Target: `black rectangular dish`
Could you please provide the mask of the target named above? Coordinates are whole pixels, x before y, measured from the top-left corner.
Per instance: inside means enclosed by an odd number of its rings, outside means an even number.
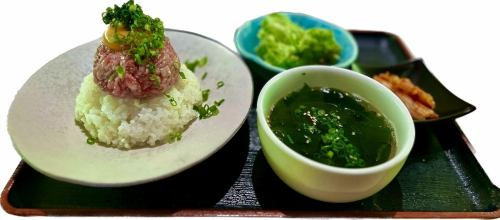
[[[470,150],[470,144],[454,120],[443,121],[439,123],[417,124],[415,145],[404,167],[395,179],[385,188],[373,196],[358,202],[339,204],[324,203],[309,199],[288,188],[273,172],[264,158],[257,133],[255,111],[251,110],[246,122],[230,142],[209,159],[186,171],[175,176],[154,182],[136,186],[117,188],[98,188],[76,185],[58,181],[47,177],[21,162],[3,191],[1,202],[3,208],[10,214],[28,216],[37,215],[108,216],[138,215],[145,216],[236,216],[315,217],[457,217],[491,218],[500,217],[500,189],[492,184]],[[363,31],[352,31],[359,46],[359,57],[355,65],[370,67],[396,65],[414,58],[398,36],[385,32]]]

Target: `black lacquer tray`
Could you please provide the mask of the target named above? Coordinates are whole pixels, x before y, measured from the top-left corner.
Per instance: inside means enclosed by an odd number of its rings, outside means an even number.
[[[251,110],[246,122],[235,136],[218,152],[207,160],[188,170],[175,176],[151,183],[135,186],[119,188],[96,188],[71,184],[51,179],[37,172],[22,161],[2,193],[2,206],[8,213],[16,215],[28,215],[119,216],[128,215],[161,216],[243,216],[309,217],[464,217],[491,218],[500,217],[500,189],[492,184],[470,150],[470,144],[454,120],[443,120],[436,123],[417,123],[415,145],[404,167],[395,179],[383,190],[371,197],[354,203],[334,204],[320,202],[309,199],[291,190],[276,176],[268,165],[262,153],[256,127],[255,111]],[[358,67],[374,68],[398,65],[413,60],[413,56],[398,37],[390,33],[370,31],[352,31],[359,45],[359,57],[356,63]],[[261,86],[256,81],[256,97]]]

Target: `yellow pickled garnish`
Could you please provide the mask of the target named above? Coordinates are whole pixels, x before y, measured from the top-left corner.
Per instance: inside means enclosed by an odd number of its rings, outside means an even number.
[[[109,25],[108,28],[103,35],[103,39],[102,40],[104,45],[105,45],[111,49],[116,50],[121,50],[125,48],[124,40],[127,35],[129,34],[130,30],[123,26],[120,26],[114,27],[111,25]]]

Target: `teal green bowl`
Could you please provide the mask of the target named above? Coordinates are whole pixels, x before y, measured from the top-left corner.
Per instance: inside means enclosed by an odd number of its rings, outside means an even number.
[[[242,56],[252,71],[252,73],[262,80],[266,81],[275,75],[285,70],[286,69],[265,62],[261,57],[257,55],[255,49],[259,43],[259,40],[257,36],[262,21],[266,15],[265,15],[249,21],[248,21],[236,30],[234,37],[234,42],[238,51]],[[318,27],[328,29],[333,31],[336,41],[342,48],[339,61],[333,65],[342,68],[349,68],[356,59],[358,55],[358,47],[356,42],[352,35],[346,30],[334,24],[302,13],[280,12],[288,16],[293,22],[306,29]]]

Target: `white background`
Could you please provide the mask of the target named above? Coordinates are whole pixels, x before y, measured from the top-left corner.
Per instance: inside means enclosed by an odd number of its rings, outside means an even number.
[[[165,27],[192,31],[215,39],[234,50],[233,36],[235,29],[247,20],[275,11],[285,11],[302,12],[337,24],[347,29],[381,30],[391,32],[400,36],[415,56],[423,58],[428,67],[446,87],[458,96],[476,106],[476,111],[457,120],[473,147],[474,154],[494,184],[500,186],[498,127],[499,92],[500,24],[500,7],[493,1],[312,1],[190,1],[186,0],[168,1],[136,0],[149,15],[163,19]],[[12,1],[1,4],[0,21],[0,91],[0,188],[4,187],[20,160],[12,145],[6,128],[7,115],[10,105],[16,93],[33,73],[50,60],[70,49],[97,38],[102,35],[105,27],[101,20],[101,14],[106,7],[115,3],[120,4],[124,1],[104,1],[100,0],[84,1]],[[6,214],[2,209],[0,219],[9,219],[17,217]],[[446,171],[436,170],[436,175]]]

